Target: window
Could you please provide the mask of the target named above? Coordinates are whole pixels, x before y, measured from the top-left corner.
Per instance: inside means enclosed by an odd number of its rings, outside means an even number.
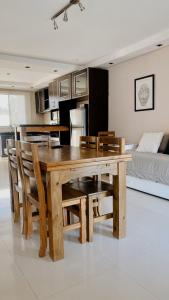
[[[26,95],[22,94],[0,94],[0,126],[6,126],[22,124],[26,124],[28,119],[27,117],[28,113],[26,103]]]
[[[11,95],[13,94],[9,95],[9,102],[10,120],[10,124],[12,125],[25,124],[27,120],[27,115],[28,111],[26,114],[26,100],[25,95]]]
[[[4,94],[0,94],[0,126],[9,126],[10,124],[9,108],[9,106],[8,95]]]

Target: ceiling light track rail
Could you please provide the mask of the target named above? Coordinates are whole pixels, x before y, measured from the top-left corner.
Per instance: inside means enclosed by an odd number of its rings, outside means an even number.
[[[81,11],[84,11],[85,7],[83,5],[80,0],[69,0],[71,1],[56,13],[52,16],[51,21],[53,21],[54,28],[55,30],[59,28],[58,27],[56,20],[60,15],[64,14],[63,21],[66,22],[68,21],[68,16],[67,11],[70,7],[74,5],[78,5]]]

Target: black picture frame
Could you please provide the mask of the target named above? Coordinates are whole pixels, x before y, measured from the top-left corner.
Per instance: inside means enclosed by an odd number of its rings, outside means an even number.
[[[153,74],[150,75],[138,78],[134,80],[134,108],[135,112],[141,111],[145,111],[154,110],[155,108],[155,75]],[[139,97],[137,93],[137,86],[139,82],[139,85],[142,81],[142,89],[146,89],[145,88],[147,84],[147,91],[149,87],[149,89],[150,95],[148,99],[148,100],[146,99],[148,103],[148,105],[145,104],[145,97],[142,98],[144,99],[139,99]],[[150,82],[150,78],[151,80],[151,85]],[[144,90],[143,93],[144,95]],[[141,102],[142,100],[142,104]]]

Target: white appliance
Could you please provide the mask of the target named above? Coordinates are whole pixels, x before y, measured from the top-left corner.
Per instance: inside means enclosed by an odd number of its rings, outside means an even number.
[[[80,140],[80,136],[85,136],[87,133],[87,108],[86,106],[70,110],[70,122],[71,128],[70,132],[71,136],[71,143],[70,141],[71,146],[79,147]]]

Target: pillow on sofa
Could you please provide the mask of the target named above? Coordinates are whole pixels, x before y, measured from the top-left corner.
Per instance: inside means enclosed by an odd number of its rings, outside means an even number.
[[[169,134],[164,134],[164,135],[161,142],[160,146],[158,150],[159,153],[165,153],[166,149],[168,145],[169,139]]]
[[[154,133],[149,132],[151,133],[144,133],[140,141],[137,149],[135,150],[139,152],[144,152],[157,153],[158,150],[163,137],[164,133],[160,132]]]

